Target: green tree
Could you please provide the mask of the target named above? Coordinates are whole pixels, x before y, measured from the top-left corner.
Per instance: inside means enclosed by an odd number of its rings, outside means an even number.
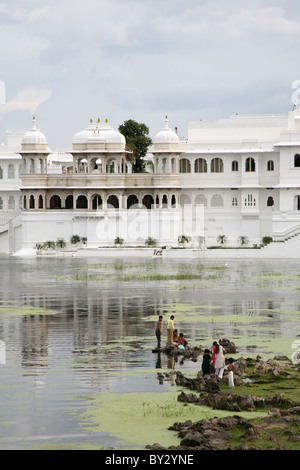
[[[148,147],[152,144],[152,140],[149,136],[149,128],[145,124],[137,122],[131,119],[126,121],[121,125],[119,127],[119,132],[125,137],[127,146],[133,153],[133,164],[132,171],[136,173],[145,172],[145,166],[144,157],[146,156]]]

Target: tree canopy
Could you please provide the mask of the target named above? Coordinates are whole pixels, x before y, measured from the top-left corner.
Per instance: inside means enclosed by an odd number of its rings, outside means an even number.
[[[149,136],[149,128],[145,124],[137,122],[133,120],[126,120],[123,124],[119,126],[119,132],[125,136],[127,146],[133,153],[133,164],[132,171],[136,173],[145,171],[145,166],[144,157],[146,156],[148,147],[152,144],[152,140]]]

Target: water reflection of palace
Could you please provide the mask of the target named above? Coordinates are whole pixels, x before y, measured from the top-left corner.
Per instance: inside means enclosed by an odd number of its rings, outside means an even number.
[[[153,287],[145,288],[145,284],[138,292],[136,284],[130,287],[123,285],[90,286],[78,283],[78,285],[58,284],[50,289],[42,284],[36,292],[32,291],[13,294],[3,288],[0,305],[5,306],[20,316],[5,317],[2,321],[2,338],[7,345],[18,344],[21,361],[24,367],[38,365],[41,369],[46,368],[51,355],[56,354],[56,349],[61,349],[74,358],[74,364],[80,363],[80,359],[89,354],[93,356],[91,364],[97,365],[105,357],[120,368],[126,368],[128,363],[136,361],[146,357],[156,341],[154,331],[157,315],[162,314],[166,319],[174,312],[176,327],[182,330],[192,345],[210,346],[213,340],[234,335],[238,337],[253,336],[253,322],[242,324],[238,321],[240,317],[265,317],[274,323],[279,331],[284,328],[278,313],[285,302],[285,298],[271,293],[267,299],[261,294],[243,296],[231,290],[223,290],[221,299],[217,289],[205,291],[176,290]],[[30,274],[25,271],[22,280],[30,285]],[[229,282],[229,275],[225,273],[222,282]],[[188,314],[175,314],[185,308]],[[270,332],[266,331],[266,335],[275,334],[270,327]],[[237,280],[234,274],[231,280]]]

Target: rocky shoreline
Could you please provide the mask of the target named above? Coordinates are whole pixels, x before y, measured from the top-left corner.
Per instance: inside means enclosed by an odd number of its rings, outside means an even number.
[[[213,409],[233,412],[230,416],[195,422],[187,421],[183,423],[175,422],[169,429],[173,431],[177,431],[180,442],[179,446],[170,448],[170,450],[233,450],[286,449],[293,450],[300,446],[300,364],[294,364],[286,357],[277,357],[263,362],[259,356],[255,359],[238,358],[235,362],[234,381],[235,385],[234,389],[229,390],[226,369],[222,380],[213,373],[203,377],[201,370],[195,378],[186,377],[179,371],[171,371],[175,376],[175,384],[192,392],[187,392],[182,390],[178,396],[178,401],[199,406],[208,406]],[[264,411],[264,416],[253,419],[245,419],[237,414],[243,412]],[[154,450],[164,449],[158,443],[145,447]],[[293,391],[292,398],[280,390]],[[271,395],[266,394],[266,387],[275,392]],[[166,381],[170,373],[165,373]],[[252,388],[256,393],[248,393]]]

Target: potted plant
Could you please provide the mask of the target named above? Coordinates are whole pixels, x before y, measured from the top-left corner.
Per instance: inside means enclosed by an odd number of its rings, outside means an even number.
[[[55,249],[55,242],[53,241],[46,241],[45,243],[44,241],[43,248],[44,249]]]
[[[121,237],[117,236],[114,241],[115,245],[118,246],[122,245],[124,241]]]
[[[182,236],[178,236],[178,244],[184,246],[185,246],[185,243],[188,243],[191,239],[191,237],[184,235],[180,235]]]
[[[217,238],[217,242],[221,244],[222,245],[223,245],[227,242],[227,238],[226,235],[219,235]]]
[[[56,244],[55,242],[56,247],[62,249],[66,247],[66,243],[64,239],[63,238],[59,238],[58,240],[57,238]]]
[[[87,237],[81,237],[81,240],[82,244],[86,246],[87,244]]]
[[[242,236],[242,234],[238,239],[239,243],[240,241],[241,246],[243,246],[248,245],[249,241],[247,237],[246,236]]]
[[[153,238],[149,236],[145,241],[145,244],[150,247],[152,246],[156,246],[156,240]]]
[[[42,252],[43,248],[43,244],[41,243],[36,243],[35,247],[34,245],[34,249],[38,250],[37,251],[37,254],[40,254]]]
[[[78,245],[76,244],[80,242],[80,237],[77,235],[73,235],[70,240],[72,245]]]

